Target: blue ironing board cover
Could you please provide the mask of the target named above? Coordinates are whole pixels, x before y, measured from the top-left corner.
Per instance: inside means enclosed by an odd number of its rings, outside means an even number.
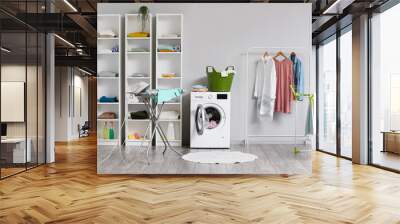
[[[183,90],[182,88],[173,88],[169,89],[157,89],[157,94],[154,94],[152,97],[153,101],[154,101],[159,104],[162,103],[170,101],[182,95],[184,91]]]

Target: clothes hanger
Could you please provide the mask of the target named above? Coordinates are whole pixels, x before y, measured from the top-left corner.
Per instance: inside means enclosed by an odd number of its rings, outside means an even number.
[[[263,60],[265,60],[267,56],[269,56],[268,52],[266,50],[262,57]]]
[[[294,51],[290,53],[290,59],[293,60],[296,58],[296,53]]]
[[[274,56],[274,60],[275,59],[280,56],[285,57],[283,58],[287,59],[287,57],[282,51],[278,51],[276,55]]]

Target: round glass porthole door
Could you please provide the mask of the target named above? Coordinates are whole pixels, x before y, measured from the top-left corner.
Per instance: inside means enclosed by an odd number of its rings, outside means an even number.
[[[220,107],[214,104],[206,104],[208,105],[204,105],[205,122],[204,125],[205,129],[212,130],[219,128],[217,127],[222,127],[224,123],[224,116],[223,112],[220,108]]]

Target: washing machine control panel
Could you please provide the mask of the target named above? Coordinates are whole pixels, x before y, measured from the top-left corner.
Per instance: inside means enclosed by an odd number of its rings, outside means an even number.
[[[227,100],[228,99],[228,95],[226,94],[217,94],[217,99],[220,100]]]

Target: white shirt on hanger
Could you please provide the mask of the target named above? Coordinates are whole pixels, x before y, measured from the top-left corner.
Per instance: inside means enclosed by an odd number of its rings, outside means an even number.
[[[257,61],[256,68],[256,73],[254,85],[254,89],[253,96],[257,101],[257,110],[259,115],[268,117],[272,120],[273,118],[275,102],[276,94],[276,79],[277,81],[275,63],[272,56],[266,56]]]

